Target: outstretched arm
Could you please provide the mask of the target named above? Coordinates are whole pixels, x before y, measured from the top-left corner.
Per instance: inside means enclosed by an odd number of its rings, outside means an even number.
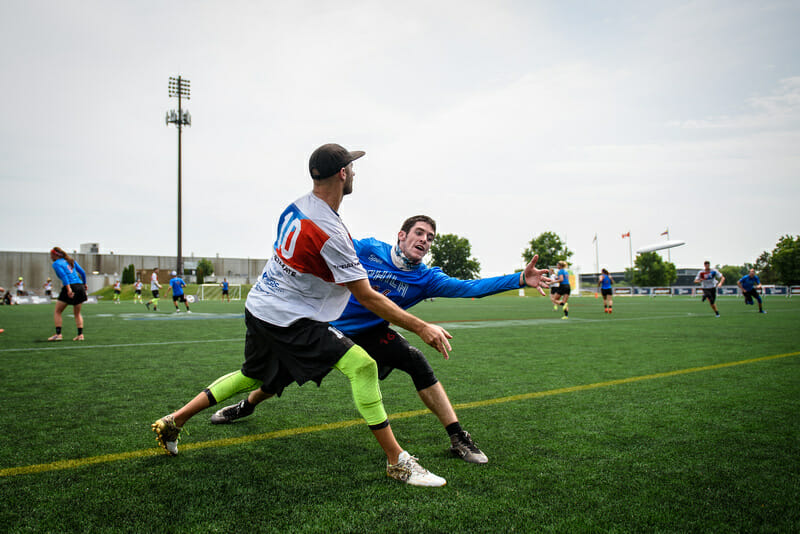
[[[374,290],[370,285],[368,279],[363,279],[345,284],[357,300],[365,307],[383,319],[417,334],[423,341],[444,355],[445,360],[449,358],[448,350],[452,350],[448,340],[453,338],[446,330],[439,326],[424,321],[407,312],[398,306],[384,295]]]

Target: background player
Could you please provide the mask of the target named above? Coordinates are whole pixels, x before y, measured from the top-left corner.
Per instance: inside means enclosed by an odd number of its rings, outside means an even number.
[[[604,313],[612,313],[613,309],[613,290],[612,285],[614,282],[607,269],[603,268],[599,279],[598,280],[598,285],[600,288],[604,306]]]
[[[717,288],[721,287],[725,279],[723,275],[718,271],[711,269],[709,261],[704,261],[704,270],[699,271],[694,282],[701,284],[703,294],[702,301],[708,300],[711,307],[714,312],[716,317],[720,317],[718,309],[715,303],[717,295]]]
[[[185,283],[181,278],[177,276],[177,272],[173,270],[171,273],[172,277],[169,282],[169,286],[166,293],[173,292],[172,300],[175,307],[175,313],[180,312],[178,302],[184,303],[187,313],[192,313],[189,308],[189,304],[185,297],[184,291]]]
[[[762,299],[759,293],[762,287],[759,277],[755,273],[755,269],[751,268],[748,274],[744,276],[736,283],[742,291],[746,305],[753,305],[753,299],[757,300],[759,309],[759,313],[766,313],[763,309]]]
[[[153,304],[153,310],[157,311],[158,302],[159,298],[159,292],[161,285],[158,281],[158,269],[156,266],[153,270],[151,277],[151,290],[152,298],[145,304],[148,310],[150,309],[150,305]]]

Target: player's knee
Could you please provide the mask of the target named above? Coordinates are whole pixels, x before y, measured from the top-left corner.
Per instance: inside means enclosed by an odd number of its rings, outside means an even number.
[[[430,364],[427,359],[421,351],[415,347],[409,347],[409,352],[408,357],[405,362],[404,370],[410,375],[417,391],[425,389],[433,385],[438,382],[434,372]]]
[[[360,346],[354,345],[335,365],[350,381],[354,401],[358,410],[369,426],[383,423],[387,418],[383,403],[378,381],[377,364]]]

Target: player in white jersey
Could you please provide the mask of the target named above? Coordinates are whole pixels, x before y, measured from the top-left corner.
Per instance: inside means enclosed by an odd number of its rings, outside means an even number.
[[[136,282],[134,284],[134,291],[135,295],[134,302],[137,303],[143,303],[141,294],[142,290],[143,284],[140,279],[137,278]]]
[[[153,305],[153,310],[157,312],[157,308],[159,299],[159,292],[161,285],[158,281],[158,268],[154,268],[151,277],[151,284],[150,282],[152,298],[145,304],[149,311],[151,304]]]
[[[412,485],[443,486],[446,481],[423,468],[396,440],[388,421],[379,389],[377,364],[363,349],[328,323],[341,315],[351,294],[366,308],[389,322],[416,333],[427,343],[448,357],[450,334],[440,327],[418,319],[372,288],[356,253],[348,231],[337,213],[344,196],[352,192],[354,174],[352,162],[365,154],[360,151],[350,152],[338,145],[328,144],[316,149],[309,160],[309,169],[314,182],[313,190],[290,205],[280,216],[273,255],[247,297],[245,315],[246,326],[245,361],[241,370],[221,377],[179,410],[152,423],[158,442],[170,454],[177,454],[177,441],[181,428],[193,415],[237,393],[259,386],[264,399],[279,395],[291,383],[320,382],[331,369],[338,369],[349,379],[355,404],[387,456],[387,475]]]
[[[725,280],[724,276],[719,271],[711,269],[709,261],[704,261],[704,270],[699,271],[694,281],[696,283],[700,283],[702,288],[703,294],[702,301],[708,300],[711,307],[714,312],[716,317],[720,317],[718,309],[716,305],[717,288],[722,286]]]

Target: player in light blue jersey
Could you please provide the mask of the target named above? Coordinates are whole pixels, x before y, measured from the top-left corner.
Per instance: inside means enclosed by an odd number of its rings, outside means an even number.
[[[87,300],[86,289],[86,274],[79,264],[60,247],[54,247],[50,252],[50,257],[53,262],[52,266],[56,274],[63,284],[61,291],[55,305],[54,319],[56,334],[50,337],[47,341],[62,341],[62,336],[63,312],[68,305],[72,305],[74,317],[77,329],[77,335],[72,341],[84,341],[83,329],[84,324],[81,312],[82,303]]]
[[[534,256],[523,272],[478,280],[461,280],[448,276],[438,267],[430,268],[422,262],[435,239],[436,223],[429,217],[422,215],[408,218],[401,227],[396,246],[371,238],[354,241],[356,252],[374,290],[386,296],[405,310],[429,297],[467,298],[481,297],[526,286],[536,287],[542,295],[552,280],[546,277],[547,269],[539,270],[535,266],[539,256]],[[410,374],[420,399],[437,416],[450,438],[452,454],[470,463],[486,463],[489,459],[474,443],[469,433],[463,430],[445,391],[423,353],[390,327],[388,322],[367,309],[351,296],[342,316],[331,324],[363,348],[378,364],[379,378],[383,381],[395,368]],[[262,391],[256,390],[238,404],[221,409],[211,417],[213,423],[228,423],[252,413],[256,404],[266,399]]]
[[[177,272],[173,270],[171,273],[172,277],[169,282],[169,287],[167,290],[167,294],[171,291],[173,295],[172,298],[176,313],[180,312],[178,302],[182,302],[185,306],[187,313],[192,313],[190,309],[184,293],[184,288],[186,285],[182,278],[178,277]]]
[[[753,305],[753,299],[757,300],[759,309],[759,313],[766,313],[763,309],[763,303],[759,292],[762,288],[760,279],[755,273],[755,271],[752,267],[749,271],[748,275],[743,276],[737,283],[740,288],[745,299],[745,305]]]

